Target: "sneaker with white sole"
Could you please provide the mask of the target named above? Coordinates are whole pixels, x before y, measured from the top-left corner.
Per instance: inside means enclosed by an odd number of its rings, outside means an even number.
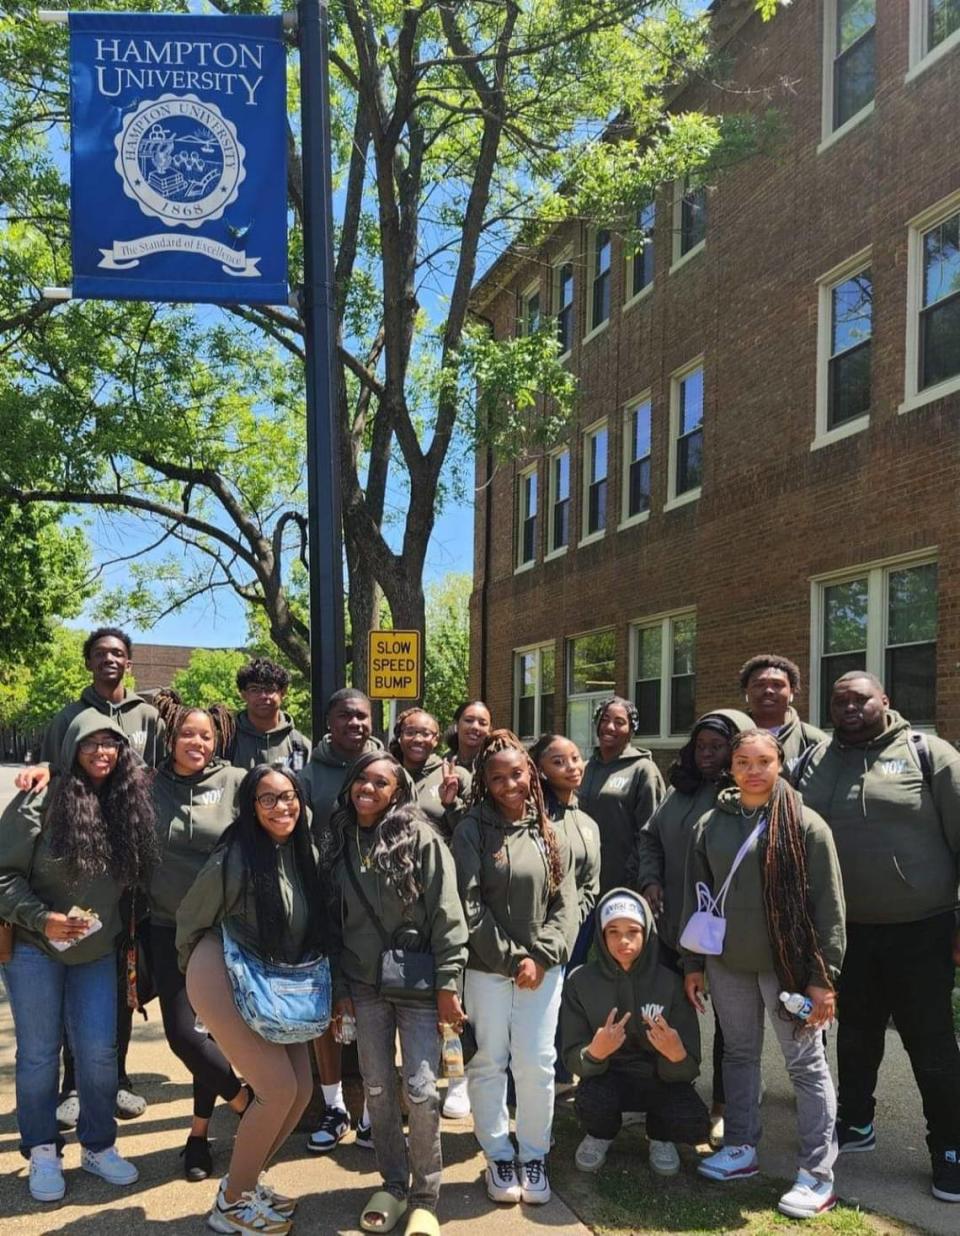
[[[282,1194],[270,1185],[263,1174],[260,1175],[256,1191],[265,1201],[270,1209],[283,1218],[292,1218],[298,1205],[298,1199]],[[221,1183],[221,1187],[225,1189],[226,1179]]]
[[[362,1148],[371,1150],[375,1149],[373,1140],[372,1123],[365,1123],[361,1120],[356,1126],[355,1144]]]
[[[839,1147],[839,1153],[860,1153],[873,1151],[876,1147],[876,1133],[873,1121],[863,1126],[852,1126],[842,1119],[838,1119],[836,1128]]]
[[[121,1086],[118,1090],[116,1099],[115,1110],[116,1118],[124,1120],[134,1119],[143,1115],[147,1107],[147,1100],[126,1087]]]
[[[575,1153],[575,1165],[580,1171],[592,1173],[597,1172],[602,1168],[606,1160],[609,1148],[612,1143],[612,1139],[600,1139],[587,1134],[580,1142]]]
[[[79,1116],[79,1099],[76,1091],[70,1091],[56,1107],[56,1118],[59,1131],[63,1132],[75,1129]]]
[[[748,1145],[728,1146],[701,1161],[697,1168],[698,1173],[709,1179],[723,1182],[749,1178],[757,1175],[759,1171],[755,1147]]]
[[[522,1193],[521,1189],[512,1160],[493,1161],[487,1162],[486,1173],[486,1185],[488,1196],[494,1201],[500,1203],[517,1203],[521,1201]]]
[[[466,1077],[451,1079],[448,1084],[442,1107],[442,1117],[453,1120],[463,1119],[470,1115],[471,1108]]]
[[[81,1166],[84,1171],[97,1176],[116,1186],[125,1186],[136,1182],[139,1177],[138,1169],[118,1153],[114,1145],[96,1153],[83,1147],[81,1155]]]
[[[307,1143],[307,1149],[312,1152],[322,1154],[332,1152],[351,1127],[350,1118],[346,1111],[336,1108],[328,1108],[321,1119],[320,1125],[310,1136]]]
[[[544,1161],[540,1159],[534,1159],[520,1165],[519,1179],[522,1201],[528,1204],[541,1205],[550,1201],[551,1191]]]
[[[813,1218],[832,1209],[838,1203],[832,1181],[821,1181],[801,1168],[793,1186],[779,1199],[778,1208],[780,1212],[792,1218],[803,1219]]]
[[[649,1165],[652,1171],[661,1176],[673,1176],[678,1174],[680,1170],[680,1157],[675,1145],[668,1141],[664,1141],[651,1138],[649,1142]]]
[[[259,1233],[263,1236],[283,1236],[290,1231],[292,1224],[291,1219],[280,1214],[272,1209],[259,1191],[242,1193],[235,1203],[227,1202],[222,1184],[216,1200],[207,1217],[207,1226],[218,1233],[246,1232]]]
[[[65,1196],[65,1183],[60,1159],[55,1144],[43,1144],[31,1148],[29,1167],[29,1191],[34,1200],[42,1202],[58,1201]]]

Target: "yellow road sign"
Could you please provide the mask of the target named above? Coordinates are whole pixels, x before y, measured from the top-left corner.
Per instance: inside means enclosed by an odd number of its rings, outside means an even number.
[[[369,633],[368,649],[369,653],[368,694],[371,699],[394,699],[399,700],[418,699],[421,694],[422,670],[422,632],[414,630],[374,630]]]

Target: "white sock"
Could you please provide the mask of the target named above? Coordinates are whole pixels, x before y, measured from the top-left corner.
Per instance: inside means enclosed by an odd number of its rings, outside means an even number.
[[[369,1126],[371,1122],[368,1105],[365,1097],[360,1123],[365,1126]]]
[[[342,1085],[342,1081],[336,1083],[327,1085],[321,1083],[321,1088],[325,1104],[328,1110],[335,1108],[342,1110],[346,1109]]]

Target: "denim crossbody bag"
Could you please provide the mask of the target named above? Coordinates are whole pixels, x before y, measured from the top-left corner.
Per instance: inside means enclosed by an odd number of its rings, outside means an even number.
[[[331,1017],[332,985],[328,959],[324,956],[298,964],[289,964],[263,961],[241,948],[225,926],[221,924],[225,966],[231,982],[236,1009],[248,1026],[268,1042],[282,1044],[306,1042],[321,1036],[329,1025]]]
[[[718,956],[722,955],[727,922],[724,913],[726,897],[735,874],[752,845],[766,827],[766,817],[761,817],[756,826],[738,850],[727,876],[716,896],[705,883],[697,882],[696,887],[698,908],[690,917],[683,929],[679,942],[681,948],[695,955]]]

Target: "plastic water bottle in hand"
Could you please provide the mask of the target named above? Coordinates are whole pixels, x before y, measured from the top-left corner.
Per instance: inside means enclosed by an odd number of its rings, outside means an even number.
[[[799,1020],[804,1021],[808,1019],[813,1009],[813,1003],[810,998],[800,993],[789,993],[784,991],[780,993],[779,998],[785,1009]]]

